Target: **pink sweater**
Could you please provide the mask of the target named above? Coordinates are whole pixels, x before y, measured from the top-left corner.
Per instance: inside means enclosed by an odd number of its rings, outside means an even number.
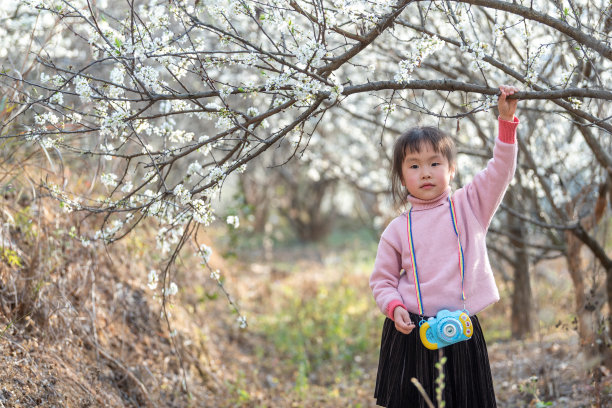
[[[495,143],[493,158],[488,162],[487,167],[476,175],[472,182],[454,192],[452,196],[455,205],[458,227],[465,260],[465,307],[472,316],[499,299],[499,293],[495,283],[487,252],[485,238],[488,227],[514,174],[517,154],[516,131],[519,121],[515,116],[513,123],[499,119],[499,135]],[[463,309],[457,239],[453,230],[448,201],[451,188],[435,199],[425,201],[409,196],[412,207],[413,235],[425,316],[435,316],[440,309],[458,310]],[[407,234],[407,214],[403,213],[392,221],[383,232],[379,244],[373,273],[370,278],[370,286],[378,306],[383,313],[392,319],[395,307],[402,306],[412,313],[418,313],[413,273]]]

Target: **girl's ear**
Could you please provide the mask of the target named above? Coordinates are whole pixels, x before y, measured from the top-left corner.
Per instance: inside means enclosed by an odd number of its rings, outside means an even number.
[[[452,181],[455,175],[455,168],[453,165],[450,169],[450,180]]]

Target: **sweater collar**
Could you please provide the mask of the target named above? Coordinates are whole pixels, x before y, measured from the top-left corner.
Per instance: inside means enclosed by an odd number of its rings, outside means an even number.
[[[444,192],[437,197],[429,200],[423,200],[410,195],[408,195],[407,200],[411,203],[413,211],[417,211],[430,209],[444,204],[447,200],[451,192],[450,185]]]

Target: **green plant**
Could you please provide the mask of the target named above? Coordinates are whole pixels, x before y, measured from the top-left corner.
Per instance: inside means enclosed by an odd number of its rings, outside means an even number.
[[[445,403],[443,399],[443,393],[445,386],[444,364],[446,363],[447,359],[446,357],[442,356],[442,350],[439,349],[439,356],[440,360],[434,365],[438,371],[438,376],[436,379],[436,396],[439,408],[445,407]]]
[[[292,371],[296,377],[295,386],[300,392],[306,390],[314,374],[322,383],[338,375],[358,375],[363,372],[354,361],[361,359],[361,354],[374,353],[378,345],[378,324],[364,324],[364,316],[370,311],[375,312],[369,298],[351,286],[354,282],[354,277],[345,277],[339,281],[327,286],[316,287],[314,293],[310,290],[297,291],[290,286],[284,286],[279,301],[277,313],[262,318],[260,327],[264,336],[273,344],[277,353],[291,361],[291,366],[296,368]]]
[[[439,349],[439,361],[435,365],[435,367],[438,371],[438,375],[436,379],[436,397],[437,403],[439,408],[445,408],[445,402],[443,399],[443,393],[445,386],[445,382],[444,365],[448,359],[442,355],[442,350]],[[417,379],[413,377],[411,381],[415,386],[424,399],[426,404],[430,408],[436,408],[425,390]]]
[[[531,398],[530,406],[534,406],[537,408],[542,408],[547,406],[551,406],[554,404],[551,402],[542,401],[539,397],[538,384],[538,376],[532,376],[525,380],[518,385],[520,392],[526,395]]]
[[[17,252],[14,250],[4,247],[6,248],[1,248],[1,255],[2,261],[6,263],[9,267],[22,267],[22,261]]]
[[[251,396],[247,390],[245,375],[244,371],[239,371],[237,377],[235,381],[226,381],[226,385],[229,392],[232,396],[232,402],[238,406],[242,406],[247,403],[251,402]]]

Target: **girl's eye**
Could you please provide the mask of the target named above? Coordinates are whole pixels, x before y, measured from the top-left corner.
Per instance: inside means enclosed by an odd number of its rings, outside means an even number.
[[[436,167],[434,166],[438,166],[441,164],[437,162],[433,162],[435,163],[432,163],[432,166]]]
[[[417,169],[418,167],[418,165],[414,164],[409,167],[411,169]]]

